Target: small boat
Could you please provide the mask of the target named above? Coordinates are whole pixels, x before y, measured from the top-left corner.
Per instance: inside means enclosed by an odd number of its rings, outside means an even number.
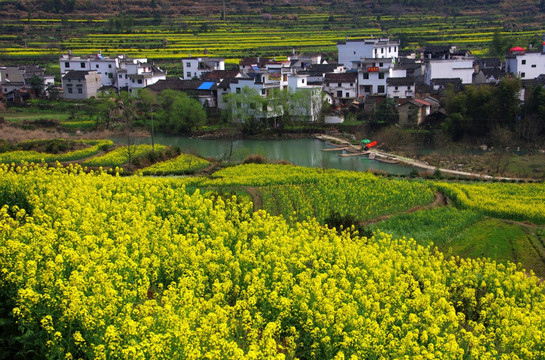
[[[395,164],[399,163],[399,160],[385,158],[379,157],[375,157],[374,160],[382,162],[391,164]]]

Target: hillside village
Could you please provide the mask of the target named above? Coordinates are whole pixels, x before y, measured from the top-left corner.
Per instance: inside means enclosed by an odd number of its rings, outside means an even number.
[[[440,100],[447,88],[457,91],[468,85],[497,84],[505,77],[519,77],[524,85],[519,99],[524,102],[524,87],[545,83],[545,52],[535,49],[511,48],[504,61],[498,58],[477,58],[468,51],[447,45],[427,46],[416,51],[401,51],[399,40],[372,37],[367,39],[348,39],[337,44],[338,54],[336,61],[327,60],[319,54],[311,56],[294,54],[283,60],[259,57],[242,58],[237,67],[227,69],[224,58],[192,57],[181,59],[183,77],[169,78],[166,72],[144,58],[130,58],[124,55],[114,57],[104,56],[100,53],[84,56],[65,54],[59,58],[61,87],[54,85],[54,76],[45,76],[45,70],[34,65],[2,66],[0,70],[1,92],[5,102],[21,102],[34,96],[37,90],[55,91],[55,95],[68,99],[89,99],[107,91],[124,91],[133,94],[144,88],[157,92],[169,89],[188,93],[209,108],[223,110],[229,107],[225,95],[240,94],[244,87],[266,99],[274,89],[307,93],[307,104],[297,105],[292,114],[295,120],[312,121],[323,120],[328,123],[342,123],[347,108],[372,113],[385,98],[392,98],[395,102],[400,125],[411,126],[440,122],[446,115]],[[276,110],[267,107],[253,110],[255,118],[270,117]],[[322,105],[329,103],[332,110],[326,118],[320,118]],[[42,80],[38,86],[31,81],[37,77]],[[239,100],[235,107],[244,107],[244,101]]]

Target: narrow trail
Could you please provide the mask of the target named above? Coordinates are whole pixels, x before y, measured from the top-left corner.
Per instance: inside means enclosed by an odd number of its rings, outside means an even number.
[[[391,153],[381,151],[374,149],[369,150],[369,151],[382,158],[398,161],[400,163],[433,172],[437,170],[444,174],[474,178],[479,178],[489,180],[493,179],[510,181],[517,180],[523,180],[525,179],[507,177],[493,176],[481,174],[435,167],[421,161],[414,159],[404,157]],[[334,136],[322,134],[315,134],[314,137],[321,140],[334,142],[344,146],[348,146],[356,150],[361,151],[359,146],[353,144],[342,138]]]
[[[424,210],[428,210],[439,207],[448,205],[449,201],[441,192],[435,193],[435,198],[433,202],[425,205],[419,205],[398,214],[389,214],[380,216],[375,218],[360,222],[359,225],[363,226],[367,226],[376,223],[384,221],[390,218],[395,215],[404,214],[409,214],[417,211]]]

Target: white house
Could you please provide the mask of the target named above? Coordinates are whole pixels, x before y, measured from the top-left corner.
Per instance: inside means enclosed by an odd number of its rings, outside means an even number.
[[[358,80],[358,72],[347,72],[349,73],[333,74],[326,74],[324,80],[324,91],[332,96],[334,106],[335,105],[340,105],[338,106],[348,105],[358,97],[358,88],[357,84]]]
[[[182,64],[182,78],[188,80],[194,78],[201,78],[203,74],[217,70],[225,70],[225,60],[222,58],[217,58],[199,57],[195,58],[189,57],[181,60]]]
[[[67,99],[88,99],[97,95],[98,91],[102,86],[101,79],[101,75],[96,72],[98,71],[82,70],[73,70],[66,73],[62,78],[63,97]]]
[[[130,93],[134,89],[141,88],[166,78],[166,74],[160,69],[152,64],[148,64],[146,58],[129,58],[124,55],[119,55],[113,58],[105,56],[100,53],[87,56],[72,56],[71,53],[62,55],[59,59],[61,75],[64,75],[70,71],[94,71],[101,77],[101,85],[107,87],[114,87],[117,89],[127,89]]]
[[[397,98],[401,99],[406,98],[415,98],[415,90],[416,86],[415,79],[410,77],[403,77],[397,78],[391,77],[386,80],[387,84],[387,96],[391,98]]]
[[[426,61],[425,69],[424,80],[427,85],[430,85],[433,79],[460,79],[463,84],[471,84],[473,80],[474,67],[473,66],[474,58],[469,57],[462,59],[430,59]]]
[[[393,65],[393,60],[386,58],[362,58],[361,60],[353,62],[353,67],[357,67],[358,71],[358,97],[363,97],[372,94],[385,94],[387,85],[386,81],[390,76],[390,71]]]
[[[541,52],[521,52],[508,55],[506,59],[506,69],[507,73],[512,73],[516,76],[522,79],[535,79],[540,75],[545,73],[545,54]]]
[[[346,42],[337,44],[338,52],[338,63],[348,67],[351,66],[352,61],[356,61],[362,58],[397,58],[398,56],[400,42],[392,40],[388,38],[369,38],[371,39],[353,40],[346,40]]]

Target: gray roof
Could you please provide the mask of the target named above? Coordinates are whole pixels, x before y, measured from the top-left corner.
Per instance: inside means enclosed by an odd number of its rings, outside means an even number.
[[[388,77],[386,80],[387,85],[394,86],[411,86],[415,85],[415,81],[416,82],[414,77],[408,77],[396,78]]]
[[[85,80],[85,77],[91,72],[96,73],[96,71],[80,70],[71,70],[64,75],[63,80]]]

